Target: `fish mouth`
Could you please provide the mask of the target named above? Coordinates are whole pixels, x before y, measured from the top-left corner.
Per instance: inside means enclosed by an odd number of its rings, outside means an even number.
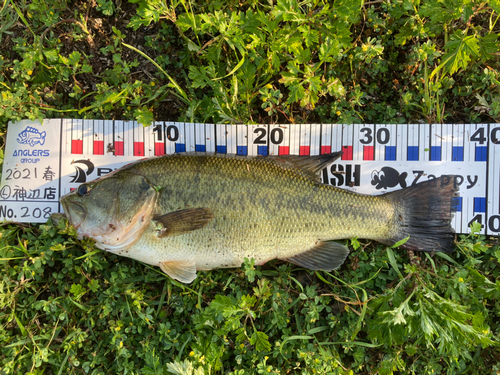
[[[68,220],[75,228],[75,229],[79,227],[85,219],[87,215],[86,211],[79,203],[65,201],[61,201],[65,215],[67,216]]]

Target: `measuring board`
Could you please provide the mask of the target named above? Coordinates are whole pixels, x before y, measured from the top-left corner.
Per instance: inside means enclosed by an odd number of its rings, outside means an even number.
[[[0,191],[0,219],[22,222],[45,222],[51,213],[62,212],[59,198],[84,182],[93,180],[129,162],[143,158],[190,151],[247,155],[317,155],[343,150],[342,158],[322,171],[323,182],[360,193],[381,194],[443,175],[455,175],[453,182],[461,188],[452,225],[457,233],[468,233],[471,222],[476,221],[482,223],[482,234],[500,234],[500,124],[370,125],[363,124],[247,125],[196,124],[169,122],[156,122],[145,128],[136,122],[118,121],[63,119],[47,119],[43,123],[28,121],[9,124]]]

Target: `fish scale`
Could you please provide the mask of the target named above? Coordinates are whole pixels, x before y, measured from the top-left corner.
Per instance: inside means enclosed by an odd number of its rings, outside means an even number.
[[[217,155],[182,154],[142,160],[124,167],[65,196],[61,200],[69,219],[81,236],[95,237],[99,248],[147,263],[160,266],[166,273],[182,282],[191,282],[196,276],[196,271],[240,266],[245,258],[254,258],[259,265],[273,259],[284,259],[310,269],[332,270],[340,266],[348,254],[347,247],[331,240],[359,237],[392,244],[410,235],[407,248],[418,250],[448,250],[450,241],[451,199],[457,191],[452,184],[441,184],[441,178],[433,185],[427,183],[381,196],[362,195],[321,183],[318,174],[327,165],[339,157],[341,153],[313,157],[288,156],[266,157],[245,157]],[[434,234],[420,233],[425,221],[432,222],[436,229]],[[124,245],[120,246],[120,238],[128,239]],[[429,221],[429,215],[439,216],[433,221]],[[103,234],[103,224],[108,232]]]

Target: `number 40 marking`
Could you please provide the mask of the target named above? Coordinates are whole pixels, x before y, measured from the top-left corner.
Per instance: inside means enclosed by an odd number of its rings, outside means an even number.
[[[479,142],[480,145],[484,144],[487,140],[487,139],[485,135],[485,128],[481,127],[474,132],[470,138],[470,141]],[[500,131],[500,127],[496,127],[491,130],[490,134],[490,138],[493,144],[500,144],[500,135],[498,132]]]
[[[500,215],[493,215],[491,216],[490,216],[487,223],[488,229],[490,231],[495,233],[499,233],[500,231]],[[481,228],[484,228],[483,219],[483,214],[477,214],[469,221],[468,226],[469,227],[471,226],[473,222],[477,222],[481,224]]]

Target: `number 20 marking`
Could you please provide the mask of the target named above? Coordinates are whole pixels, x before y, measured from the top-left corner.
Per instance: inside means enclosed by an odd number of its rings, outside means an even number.
[[[273,144],[277,145],[282,143],[284,138],[284,134],[282,129],[278,128],[276,128],[271,130],[270,135],[270,140]],[[266,140],[265,139],[267,132],[267,130],[263,128],[256,128],[254,131],[255,134],[258,134],[254,140],[254,144],[266,144]]]

